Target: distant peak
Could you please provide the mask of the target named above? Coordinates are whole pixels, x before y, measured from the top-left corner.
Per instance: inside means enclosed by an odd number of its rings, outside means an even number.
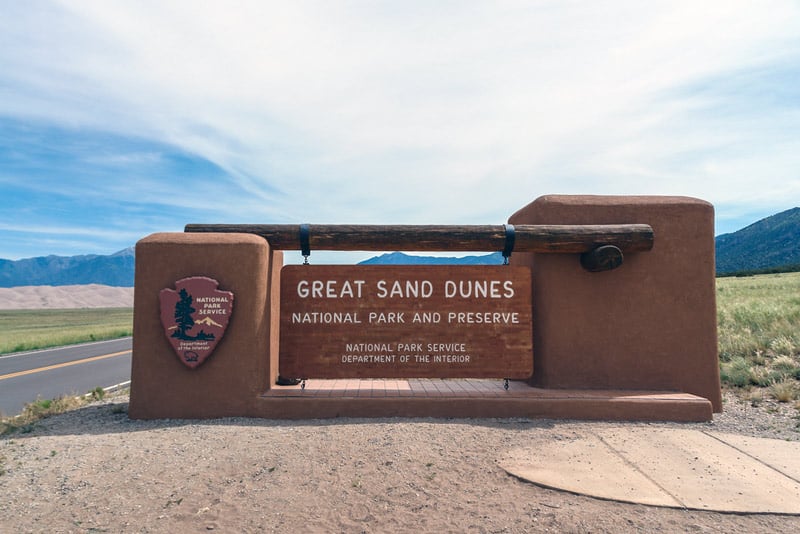
[[[112,256],[134,256],[135,254],[135,247],[131,246],[132,247],[129,247],[114,253],[110,255]]]

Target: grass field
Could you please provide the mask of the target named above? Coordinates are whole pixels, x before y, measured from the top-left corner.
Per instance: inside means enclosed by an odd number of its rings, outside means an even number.
[[[766,392],[778,400],[787,401],[797,399],[800,392],[800,273],[783,273],[737,278],[721,278],[717,280],[717,302],[719,349],[721,376],[723,384],[739,388],[749,388],[754,398]]]
[[[132,335],[133,308],[113,308],[99,309],[26,310],[0,310],[0,354],[94,341],[117,338]]]

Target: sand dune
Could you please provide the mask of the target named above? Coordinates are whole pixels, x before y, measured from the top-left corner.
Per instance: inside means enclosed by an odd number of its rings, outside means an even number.
[[[133,307],[133,287],[114,287],[96,284],[88,285],[50,286],[24,286],[9,288],[0,288],[0,309],[8,310],[13,309],[43,309],[88,308]]]

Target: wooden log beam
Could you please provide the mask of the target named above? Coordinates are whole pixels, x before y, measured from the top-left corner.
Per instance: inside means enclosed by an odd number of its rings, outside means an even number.
[[[338,225],[314,224],[309,226],[309,238],[310,250],[369,251],[503,251],[505,243],[505,229],[503,225]],[[612,225],[515,225],[515,239],[514,252],[567,253],[585,253],[604,245],[614,245],[624,253],[648,251],[652,248],[654,239],[652,227],[644,224],[616,224]],[[272,248],[279,250],[300,250],[300,225],[276,224],[189,224],[184,228],[186,232],[252,233],[261,236],[267,240]]]
[[[617,247],[613,245],[602,245],[590,251],[581,254],[580,259],[582,267],[588,271],[593,272],[599,272],[608,270],[612,270],[622,265],[624,258],[622,251]]]

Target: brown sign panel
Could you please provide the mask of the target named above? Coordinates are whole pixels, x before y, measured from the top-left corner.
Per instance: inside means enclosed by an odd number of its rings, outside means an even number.
[[[188,277],[175,282],[175,289],[162,289],[159,294],[161,319],[165,334],[181,362],[193,369],[202,364],[211,354],[223,336],[230,320],[233,304],[233,292],[218,290],[218,281],[207,277]]]
[[[281,274],[281,316],[279,368],[281,376],[301,378],[529,378],[533,371],[531,280],[529,268],[507,266],[390,266],[297,265],[283,267]]]

